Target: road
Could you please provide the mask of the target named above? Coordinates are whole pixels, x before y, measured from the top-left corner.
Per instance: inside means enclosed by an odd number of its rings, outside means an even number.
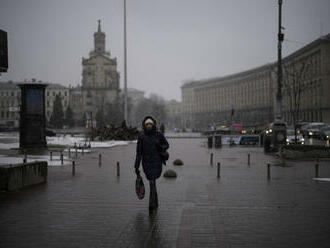
[[[161,177],[157,182],[160,206],[157,213],[149,215],[148,208],[148,197],[139,201],[135,194],[135,177],[133,168],[136,144],[96,150],[78,158],[75,177],[71,173],[71,166],[49,167],[48,184],[34,186],[14,193],[0,193],[0,247],[174,247],[330,247],[330,182],[313,181],[315,161],[288,161],[286,167],[279,166],[275,157],[264,154],[262,148],[237,147],[208,150],[205,146],[205,139],[170,139],[170,159],[165,169],[174,169],[178,174],[177,179],[168,179]],[[330,161],[320,161],[320,177],[330,178]],[[177,158],[183,159],[184,163],[181,167],[173,166],[172,161]],[[267,179],[267,163],[271,163],[271,180]],[[221,163],[221,177],[217,178],[217,162]],[[116,174],[116,162],[120,161],[120,178]],[[210,165],[210,153],[214,153],[214,165]],[[98,166],[98,156],[102,153],[102,165]],[[247,165],[248,152],[251,157],[251,165]],[[147,185],[147,197],[149,192]]]

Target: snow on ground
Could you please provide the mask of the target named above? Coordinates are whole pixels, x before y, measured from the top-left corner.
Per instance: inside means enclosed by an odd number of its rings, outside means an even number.
[[[330,182],[330,178],[313,178],[313,180],[319,181]]]
[[[122,145],[126,145],[130,142],[126,141],[113,141],[115,140],[107,141],[87,141],[85,137],[83,136],[78,136],[64,135],[60,135],[62,136],[48,137],[47,138],[47,144],[51,144],[56,145],[60,144],[61,145],[65,145],[73,147],[76,143],[77,146],[80,146],[89,145],[90,142],[91,148],[107,148]]]
[[[86,142],[86,138],[82,135],[70,136],[72,135],[60,135],[53,137],[47,137],[47,145],[61,145],[73,147],[76,143],[77,146],[91,145],[91,149],[77,149],[77,154],[78,153],[89,153],[94,148],[109,148],[122,145],[126,145],[130,143],[129,141],[96,141]],[[12,132],[14,133],[0,133],[0,150],[6,150],[15,149],[19,148],[19,137],[18,133]],[[49,166],[61,166],[60,156],[55,153],[52,157],[52,162],[49,155],[27,155],[27,162],[38,161],[47,161]],[[0,157],[0,164],[15,164],[23,162],[23,155],[10,156],[2,154]],[[69,157],[64,156],[64,165],[68,165],[72,163]],[[74,157],[76,149],[71,149],[71,156]],[[65,154],[68,154],[68,149],[64,149]]]
[[[89,143],[84,136],[59,135],[58,136],[52,137],[47,137],[47,144],[56,145],[64,145],[73,147],[76,143],[77,146],[83,146],[84,144],[89,145]],[[18,133],[0,133],[0,149],[8,149],[19,148],[19,138]],[[126,141],[116,141],[113,140],[109,141],[92,141],[90,142],[91,148],[108,148],[121,145],[126,145],[130,142]]]

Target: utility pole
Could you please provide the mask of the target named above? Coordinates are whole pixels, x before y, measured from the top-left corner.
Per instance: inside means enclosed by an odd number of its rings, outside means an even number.
[[[128,123],[128,106],[127,101],[128,103],[127,94],[127,45],[126,28],[126,0],[124,0],[124,118],[126,122],[127,125]]]
[[[283,79],[282,66],[282,43],[284,39],[284,35],[282,32],[282,23],[281,25],[282,19],[282,0],[278,0],[279,10],[279,14],[278,19],[279,17],[278,30],[278,54],[277,73],[277,93],[276,98],[277,108],[277,112],[275,118],[276,119],[280,121],[283,121],[283,117],[282,100],[282,83]]]

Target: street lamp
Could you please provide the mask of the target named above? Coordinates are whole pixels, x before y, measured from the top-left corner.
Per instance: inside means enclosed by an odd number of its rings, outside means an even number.
[[[276,97],[277,109],[275,119],[280,120],[278,121],[283,121],[282,99],[282,83],[283,79],[282,66],[282,43],[284,39],[284,35],[282,32],[282,26],[281,22],[282,16],[282,0],[278,0],[279,9],[279,13],[278,18],[279,18],[278,29],[278,54],[277,73],[277,93]]]
[[[127,100],[128,102],[127,95],[127,45],[126,28],[126,0],[124,0],[124,118],[126,122],[127,125],[128,123],[128,109],[127,104],[128,106]]]

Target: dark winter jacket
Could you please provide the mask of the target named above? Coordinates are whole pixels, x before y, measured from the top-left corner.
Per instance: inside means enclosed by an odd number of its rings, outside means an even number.
[[[152,117],[148,116],[143,120],[143,126],[144,130],[139,133],[137,144],[136,153],[135,168],[138,169],[142,160],[142,164],[143,170],[148,180],[156,179],[160,177],[162,170],[162,165],[163,161],[162,161],[160,156],[160,152],[168,149],[169,145],[166,139],[163,134],[156,129],[156,121]],[[144,127],[144,123],[147,118],[151,118],[155,124],[152,130],[146,130]]]

